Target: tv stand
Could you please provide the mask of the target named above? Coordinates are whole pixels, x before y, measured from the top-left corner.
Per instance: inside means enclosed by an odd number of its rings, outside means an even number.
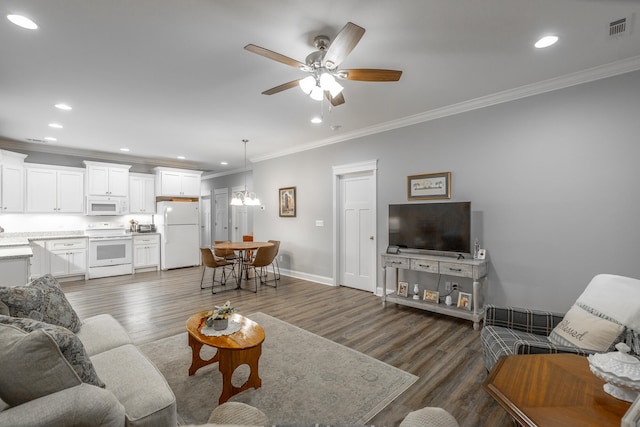
[[[417,254],[413,253],[385,254],[381,255],[383,272],[382,279],[383,284],[382,305],[386,306],[387,301],[403,305],[473,321],[473,329],[477,331],[484,316],[484,301],[486,296],[487,274],[487,260],[478,260],[456,259],[451,257]],[[402,269],[418,271],[434,274],[471,278],[473,282],[471,310],[456,307],[457,300],[450,307],[443,303],[437,303],[415,300],[410,297],[399,296],[395,293],[387,295],[386,276],[387,268],[395,268],[395,289],[398,285],[398,270]]]

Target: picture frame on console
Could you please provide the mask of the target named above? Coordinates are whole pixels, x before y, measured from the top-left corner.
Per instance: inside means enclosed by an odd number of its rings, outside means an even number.
[[[423,300],[425,301],[435,303],[439,303],[439,291],[426,290],[424,291]]]
[[[397,295],[405,297],[409,296],[408,295],[408,286],[409,286],[408,282],[399,281],[398,284]]]
[[[407,200],[426,200],[451,199],[451,172],[441,172],[439,173],[412,175],[407,177]]]
[[[460,308],[465,309],[471,311],[472,295],[471,293],[459,292],[457,304],[457,307]]]
[[[296,187],[286,187],[279,189],[279,217],[296,217]]]

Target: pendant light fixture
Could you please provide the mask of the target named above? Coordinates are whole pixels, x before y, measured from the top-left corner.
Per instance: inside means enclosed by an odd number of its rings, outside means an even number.
[[[244,143],[244,158],[245,180],[244,191],[234,193],[233,197],[229,205],[236,206],[256,206],[260,205],[260,201],[257,197],[255,193],[247,191],[246,176],[247,171],[246,170],[247,165],[246,154],[246,145],[248,141],[246,138],[241,141]]]

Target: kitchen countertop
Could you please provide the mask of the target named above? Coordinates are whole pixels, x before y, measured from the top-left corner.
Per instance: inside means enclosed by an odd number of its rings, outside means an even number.
[[[83,230],[66,230],[62,231],[42,231],[28,232],[0,233],[0,248],[16,247],[25,246],[29,246],[29,242],[33,240],[66,239],[71,238],[86,237]]]
[[[25,258],[32,257],[33,255],[32,249],[28,246],[16,246],[0,247],[0,260],[4,260],[20,258]]]

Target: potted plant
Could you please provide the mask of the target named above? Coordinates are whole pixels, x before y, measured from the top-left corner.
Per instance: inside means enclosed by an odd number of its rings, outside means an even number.
[[[234,307],[231,307],[230,301],[228,301],[222,306],[215,306],[214,310],[205,313],[205,323],[208,327],[212,327],[216,330],[223,330],[227,329],[228,325],[228,316],[235,311]]]

